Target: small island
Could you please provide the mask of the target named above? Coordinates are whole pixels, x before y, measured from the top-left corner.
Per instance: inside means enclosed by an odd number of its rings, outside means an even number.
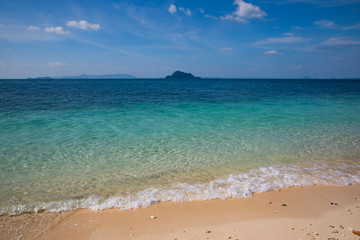
[[[190,73],[187,73],[179,71],[175,71],[172,75],[169,75],[164,78],[167,79],[201,79],[200,77],[196,77]]]

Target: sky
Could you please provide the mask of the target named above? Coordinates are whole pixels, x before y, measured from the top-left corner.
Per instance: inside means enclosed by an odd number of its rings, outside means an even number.
[[[360,78],[360,0],[185,0],[153,1],[137,0],[64,0],[58,1],[30,0],[0,0],[0,78],[14,78],[70,76],[85,74],[97,75],[106,74],[129,74],[142,78],[153,78],[164,77],[177,70],[188,72],[200,77],[249,78]]]

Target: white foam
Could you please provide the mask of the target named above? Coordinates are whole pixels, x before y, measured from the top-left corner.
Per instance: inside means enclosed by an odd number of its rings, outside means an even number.
[[[259,193],[282,188],[288,188],[293,186],[328,185],[348,185],[360,183],[360,165],[349,165],[331,166],[324,164],[309,167],[289,166],[282,166],[262,167],[245,173],[237,174],[231,174],[223,178],[216,179],[207,183],[192,184],[180,183],[176,184],[169,188],[149,188],[131,195],[125,196],[118,196],[105,199],[101,197],[92,196],[86,199],[54,202],[38,203],[8,207],[0,210],[0,214],[17,214],[25,212],[34,212],[43,211],[54,212],[65,211],[83,208],[89,208],[95,210],[101,210],[111,208],[129,209],[147,207],[155,203],[163,201],[175,201],[175,202],[217,199],[252,197],[253,193]]]

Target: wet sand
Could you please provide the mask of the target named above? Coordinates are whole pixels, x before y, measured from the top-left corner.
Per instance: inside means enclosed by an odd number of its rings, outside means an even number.
[[[297,187],[264,193],[256,194],[251,198],[200,201],[179,203],[175,202],[163,202],[147,208],[128,210],[110,209],[102,211],[95,211],[84,209],[60,213],[39,213],[23,214],[16,216],[0,216],[0,239],[130,239],[168,239],[172,240],[193,239],[309,239],[360,239],[360,236],[353,235],[352,230],[360,230],[360,185],[352,185],[350,186],[321,186]]]

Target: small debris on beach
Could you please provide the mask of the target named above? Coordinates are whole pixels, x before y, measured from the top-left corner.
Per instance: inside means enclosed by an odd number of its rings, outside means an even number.
[[[295,230],[294,226],[293,228],[292,226],[291,230]]]
[[[157,219],[157,216],[150,216],[151,219]]]
[[[207,230],[209,231],[206,231],[206,235],[207,234],[211,233],[211,230]]]
[[[331,202],[331,205],[337,205],[339,204],[335,202]]]
[[[288,205],[285,203],[284,202],[281,206],[285,207],[286,206]]]
[[[353,214],[350,209],[346,209],[346,212],[347,210],[349,214]]]
[[[339,233],[338,230],[334,230],[334,231],[331,232],[333,233],[337,233],[335,234]]]
[[[352,230],[352,233],[358,236],[360,236],[360,231],[358,231]]]
[[[268,201],[267,204],[272,204],[272,202],[270,201]]]

